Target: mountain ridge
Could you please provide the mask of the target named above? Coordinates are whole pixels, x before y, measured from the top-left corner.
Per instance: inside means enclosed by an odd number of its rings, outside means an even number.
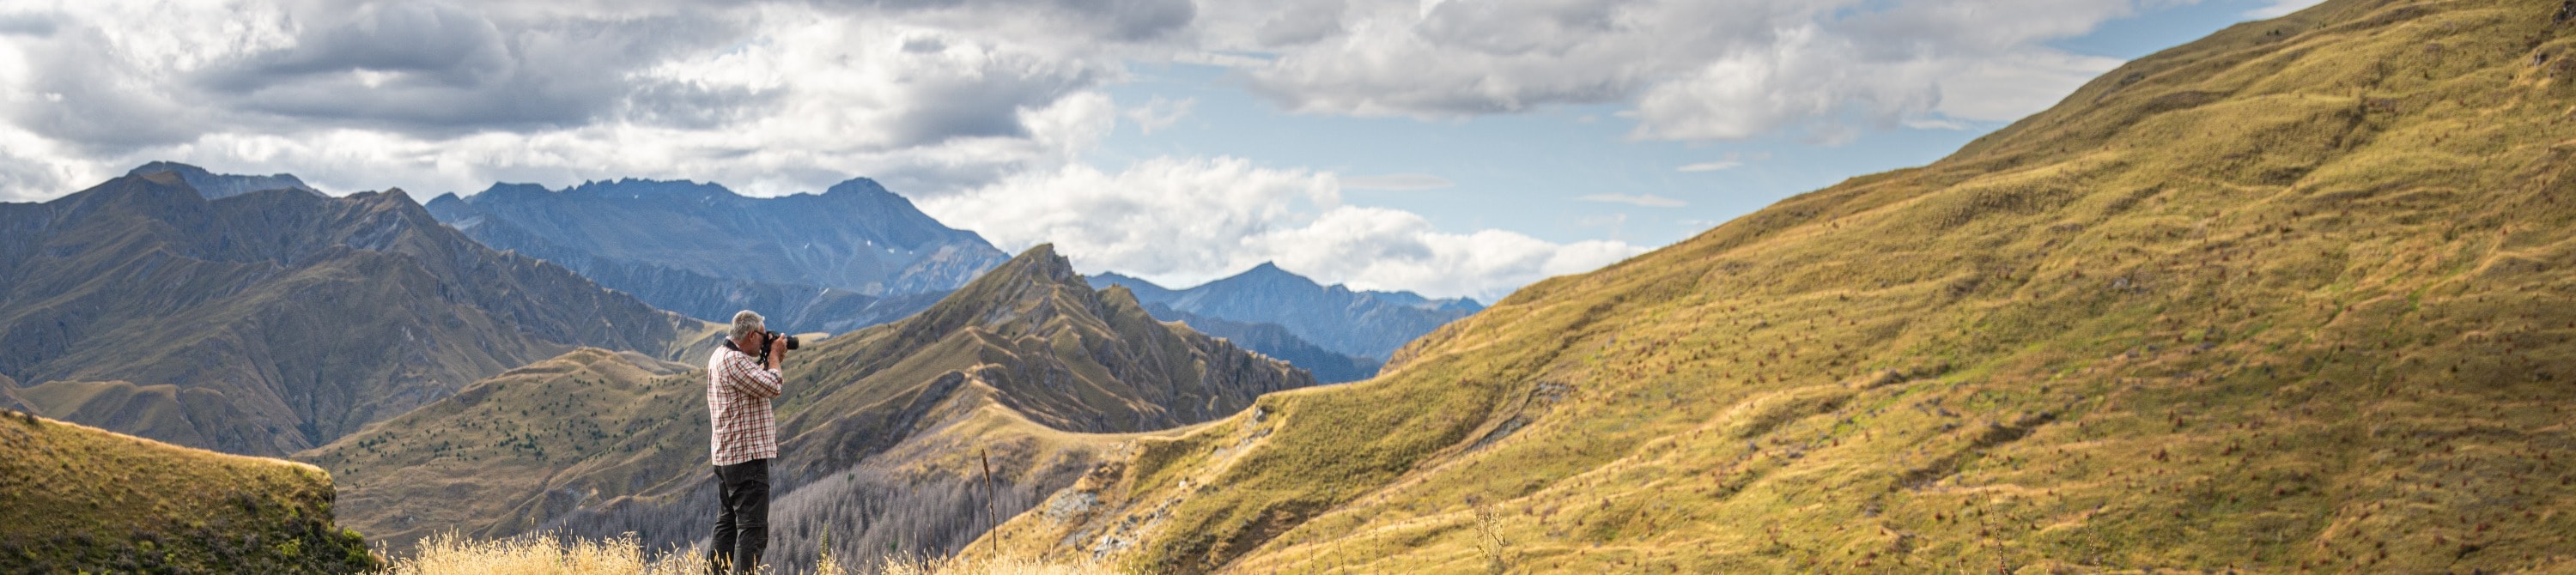
[[[130,170],[126,175],[139,176],[165,172],[175,174],[207,199],[220,199],[253,192],[277,189],[294,189],[321,195],[320,191],[311,187],[292,174],[282,173],[260,176],[218,174],[197,166],[169,161],[154,161]]]
[[[1160,320],[1181,322],[1202,333],[1223,338],[1243,347],[1287,362],[1312,373],[1319,383],[1342,383],[1367,379],[1377,373],[1380,364],[1378,360],[1335,353],[1308,342],[1276,324],[1242,322],[1202,316],[1172,309],[1166,305],[1158,303],[1144,306],[1149,314]]]
[[[1309,343],[1338,354],[1381,361],[1404,343],[1443,324],[1484,309],[1470,298],[1431,299],[1409,292],[1356,291],[1340,285],[1325,286],[1266,262],[1240,273],[1186,289],[1175,290],[1112,272],[1090,278],[1093,286],[1128,285],[1140,301],[1199,316],[1246,323],[1279,325]]]
[[[239,412],[253,417],[255,427],[217,418],[187,437],[231,439],[205,447],[246,454],[282,454],[306,447],[444,395],[465,382],[584,342],[675,355],[705,326],[595,286],[559,266],[491,251],[438,223],[400,191],[357,193],[340,199],[288,187],[207,199],[177,172],[158,171],[116,179],[49,202],[0,207],[0,312],[0,368],[27,389],[90,386],[87,391],[46,394],[57,398],[94,397],[105,390],[142,403],[116,408],[170,414]],[[194,392],[137,394],[118,391],[118,380],[146,387],[171,383]],[[39,404],[39,411],[69,415],[84,406]],[[181,421],[132,422],[170,432]]]
[[[629,293],[657,307],[710,322],[726,322],[740,309],[767,309],[769,320],[778,329],[793,332],[840,332],[890,321],[912,314],[936,301],[936,294],[909,294],[878,297],[842,289],[716,277],[650,262],[600,257],[580,249],[567,247],[493,216],[449,194],[434,199],[426,206],[436,218],[487,245],[565,266],[602,285]],[[551,193],[529,184],[538,193]]]
[[[495,248],[537,254],[589,275],[602,266],[624,267],[660,283],[627,281],[613,275],[599,276],[609,287],[626,290],[665,308],[687,310],[722,307],[690,295],[711,291],[838,291],[873,298],[949,291],[1009,257],[972,232],[947,227],[872,180],[857,177],[832,186],[823,193],[763,198],[744,197],[716,183],[630,179],[587,182],[555,191],[529,184],[496,184],[470,197],[446,193],[428,203],[440,219]],[[782,309],[804,306],[806,301],[780,300]]]

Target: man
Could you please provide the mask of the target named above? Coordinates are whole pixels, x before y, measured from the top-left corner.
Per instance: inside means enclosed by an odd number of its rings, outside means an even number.
[[[709,380],[706,396],[711,419],[711,457],[719,490],[720,511],[708,553],[712,570],[731,565],[735,573],[752,573],[766,548],[770,480],[767,463],[777,455],[777,430],[770,400],[782,394],[780,365],[787,346],[765,330],[764,317],[748,309],[735,314],[727,341],[712,353],[707,369]],[[755,358],[752,354],[766,347],[767,356]]]

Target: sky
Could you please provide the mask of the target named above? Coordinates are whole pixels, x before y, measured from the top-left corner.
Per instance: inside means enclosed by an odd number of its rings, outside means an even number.
[[[613,0],[444,2],[15,0],[0,5],[0,201],[43,201],[80,190],[154,159],[188,162],[222,173],[292,173],[330,194],[399,188],[420,199],[512,181],[558,187],[626,177],[712,181],[754,197],[817,192],[850,177],[872,177],[951,226],[975,231],[1008,252],[1052,242],[1084,272],[1117,271],[1178,288],[1270,263],[1327,283],[1492,301],[1543,277],[1582,272],[1679,241],[1786,197],[1866,174],[1932,162],[1976,137],[2044,108],[2116,65],[2239,22],[2290,13],[2318,0]]]

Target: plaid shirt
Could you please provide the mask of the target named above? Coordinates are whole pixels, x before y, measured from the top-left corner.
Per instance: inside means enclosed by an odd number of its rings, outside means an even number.
[[[777,457],[777,429],[770,400],[780,395],[782,378],[779,370],[762,368],[758,359],[737,350],[729,340],[713,352],[708,365],[709,381],[706,397],[711,419],[711,457],[713,465],[722,466]]]

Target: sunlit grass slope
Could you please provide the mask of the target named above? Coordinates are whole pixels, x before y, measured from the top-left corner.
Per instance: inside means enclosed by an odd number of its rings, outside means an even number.
[[[225,454],[173,445],[10,411],[0,411],[0,573],[142,572],[354,573],[377,566],[358,535],[332,524],[333,491],[330,477],[312,466],[281,460]]]
[[[2567,426],[2576,377],[2576,21],[2576,10],[2545,0],[2333,1],[2278,20],[2245,24],[2115,69],[2060,103],[1926,167],[1866,176],[1781,202],[1681,243],[1593,273],[1545,281],[1408,346],[1371,382],[1266,395],[1252,411],[1141,449],[990,534],[1010,557],[1090,557],[1161,573],[1772,572],[2133,572],[2143,570],[2419,573],[2576,570],[2576,440]]]
[[[524,530],[550,511],[558,513],[579,501],[578,495],[541,497],[551,489],[565,488],[556,478],[621,464],[652,463],[673,467],[705,462],[703,382],[679,374],[689,367],[629,353],[584,348],[479,381],[449,398],[371,426],[298,458],[337,474],[346,522],[391,549],[406,550],[417,540],[448,530],[495,537]],[[699,444],[665,439],[695,429]]]

